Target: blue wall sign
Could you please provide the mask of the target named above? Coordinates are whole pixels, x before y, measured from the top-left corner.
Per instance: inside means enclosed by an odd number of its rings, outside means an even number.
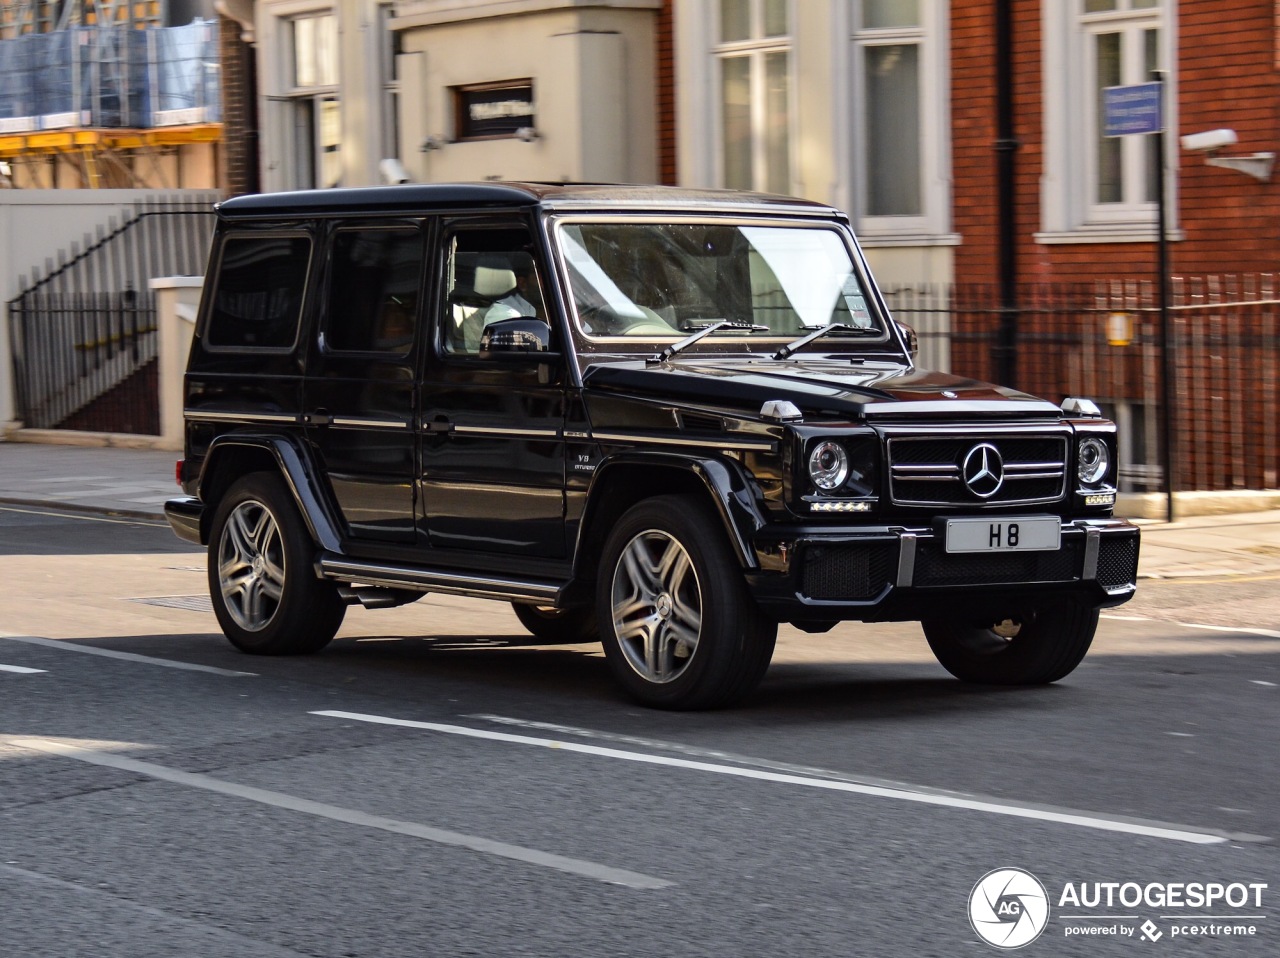
[[[1161,132],[1163,128],[1161,82],[1152,82],[1134,85],[1103,88],[1104,135],[1110,137]]]

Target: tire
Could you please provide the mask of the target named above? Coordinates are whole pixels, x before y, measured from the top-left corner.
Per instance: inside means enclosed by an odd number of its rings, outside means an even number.
[[[579,607],[564,609],[520,603],[512,603],[515,614],[521,623],[532,635],[548,644],[574,644],[600,641],[600,637],[596,622],[596,610],[591,607]]]
[[[939,662],[955,677],[967,682],[994,685],[1032,685],[1052,683],[1068,675],[1082,661],[1092,642],[1098,622],[1098,609],[1077,602],[1063,601],[1046,605],[1018,622],[1009,620],[987,627],[961,624],[941,619],[926,619],[922,624],[927,641]]]
[[[314,546],[293,499],[278,474],[259,472],[246,475],[234,482],[214,511],[208,555],[208,577],[213,609],[224,634],[235,647],[246,653],[265,655],[310,654],[331,642],[347,610],[334,585],[317,578],[312,569]]]
[[[597,617],[605,654],[615,678],[634,699],[650,707],[677,710],[709,709],[731,705],[753,690],[766,672],[776,641],[777,623],[761,616],[726,540],[724,530],[695,497],[662,496],[640,502],[623,515],[605,542],[597,587]]]

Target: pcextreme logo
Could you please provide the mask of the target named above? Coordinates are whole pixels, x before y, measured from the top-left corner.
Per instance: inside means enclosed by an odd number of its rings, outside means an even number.
[[[969,898],[969,916],[972,927],[982,940],[997,947],[1008,950],[1021,948],[1035,940],[1044,932],[1049,920],[1049,899],[1044,887],[1034,875],[1019,868],[1003,868],[988,872],[974,885]]]

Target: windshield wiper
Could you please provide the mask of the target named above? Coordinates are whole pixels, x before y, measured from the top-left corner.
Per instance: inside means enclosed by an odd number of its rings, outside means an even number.
[[[833,332],[849,333],[856,335],[879,335],[881,331],[878,327],[870,326],[864,327],[841,323],[833,323],[816,329],[802,337],[780,348],[772,357],[776,360],[784,360],[808,344]]]
[[[658,364],[666,362],[688,347],[696,343],[705,337],[720,330],[743,331],[751,332],[762,331],[768,331],[769,327],[760,325],[723,320],[711,324],[699,330],[692,335],[672,344],[648,359],[649,364]]]

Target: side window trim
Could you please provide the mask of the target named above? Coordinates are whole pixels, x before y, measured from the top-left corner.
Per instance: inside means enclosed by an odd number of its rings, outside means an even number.
[[[383,359],[389,361],[407,361],[423,334],[422,329],[428,325],[431,312],[427,299],[430,287],[427,260],[432,254],[429,222],[421,221],[414,223],[352,223],[340,224],[330,231],[325,247],[325,278],[319,295],[323,296],[323,313],[315,335],[318,347],[323,354],[340,358]],[[416,300],[412,313],[412,336],[403,349],[356,349],[335,347],[328,342],[328,335],[333,317],[331,296],[335,280],[337,243],[339,235],[357,232],[373,233],[412,232],[417,235],[419,246],[419,259],[416,287]]]
[[[303,324],[308,312],[312,295],[311,289],[316,267],[316,238],[311,230],[294,228],[256,230],[228,229],[218,237],[216,251],[217,257],[206,286],[196,335],[202,343],[202,348],[211,353],[236,354],[265,354],[290,355],[297,349]],[[293,337],[287,346],[220,345],[210,340],[211,325],[216,306],[216,294],[223,277],[226,248],[236,240],[288,239],[288,238],[305,239],[308,243],[307,264],[302,281],[297,312],[294,320]]]
[[[453,245],[459,234],[489,232],[520,232],[524,234],[530,260],[531,278],[537,287],[536,298],[541,303],[538,318],[548,323],[554,337],[561,334],[553,317],[552,295],[548,290],[546,261],[540,241],[541,233],[524,217],[501,218],[491,216],[459,217],[444,219],[438,227],[434,251],[436,261],[431,273],[438,286],[431,295],[436,322],[432,337],[432,353],[439,360],[452,365],[473,365],[480,361],[475,352],[449,348],[450,325],[454,320],[454,310],[449,301],[454,290],[456,277],[449,276],[454,254]]]

